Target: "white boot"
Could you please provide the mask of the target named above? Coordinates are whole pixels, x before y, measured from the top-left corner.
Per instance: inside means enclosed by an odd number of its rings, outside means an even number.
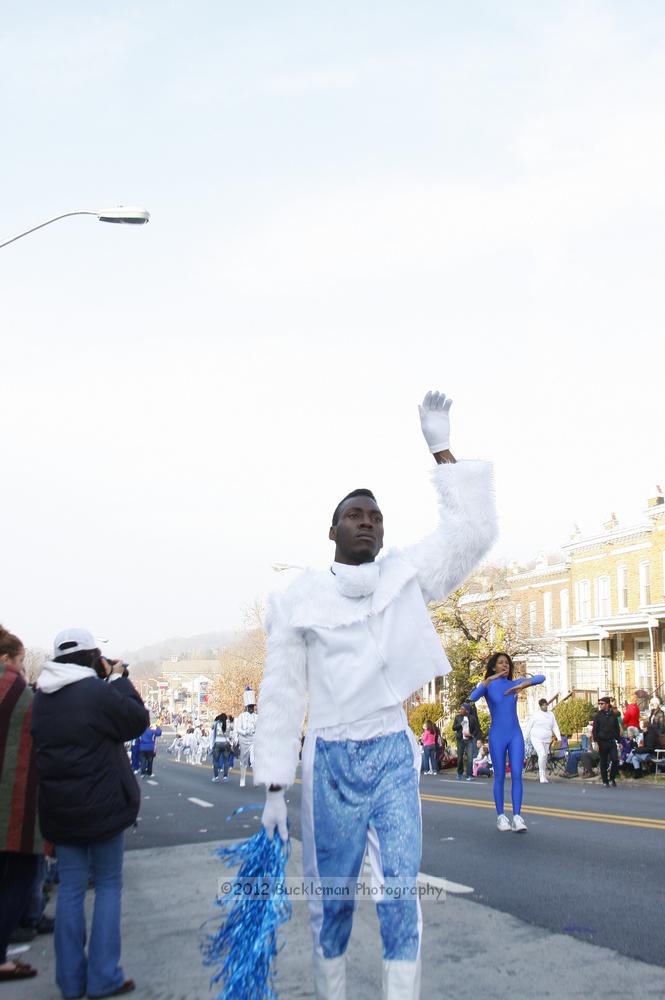
[[[346,956],[344,955],[334,958],[325,958],[315,952],[313,956],[313,961],[316,996],[317,1000],[346,1000]]]
[[[246,781],[246,776],[247,768],[241,765],[240,770],[240,787],[245,787]]]
[[[420,955],[416,961],[398,960],[384,960],[382,964],[383,972],[383,1000],[419,1000],[420,996],[421,963]]]

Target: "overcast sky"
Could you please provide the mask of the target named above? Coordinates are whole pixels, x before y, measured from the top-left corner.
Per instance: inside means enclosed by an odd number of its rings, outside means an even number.
[[[0,251],[2,484],[1,622],[32,645],[47,645],[62,626],[87,626],[120,650],[168,636],[238,626],[244,605],[288,581],[271,563],[326,564],[329,516],[339,497],[355,486],[373,487],[385,512],[387,543],[404,544],[432,526],[435,507],[426,475],[432,462],[420,435],[416,405],[429,387],[452,395],[452,448],[458,456],[493,459],[502,531],[495,557],[525,559],[566,542],[573,522],[594,531],[613,509],[625,521],[637,521],[656,482],[664,481],[665,5],[652,2],[366,2],[252,2],[5,2],[0,38],[3,179],[0,239],[61,212],[127,203],[147,206],[153,217],[144,229],[103,225],[88,217],[63,220]]]

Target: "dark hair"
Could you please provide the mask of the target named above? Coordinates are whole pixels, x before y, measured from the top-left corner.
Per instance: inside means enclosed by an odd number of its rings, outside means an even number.
[[[365,489],[356,489],[346,495],[339,503],[335,509],[332,518],[332,526],[336,526],[339,520],[342,505],[348,500],[357,496],[367,497],[377,503],[376,499],[372,491]]]
[[[73,664],[91,668],[97,672],[100,677],[106,676],[101,663],[102,655],[99,648],[90,650],[81,650],[70,653],[64,653],[54,658],[53,662],[67,664]]]
[[[538,702],[539,706],[544,704],[547,705],[548,703],[546,698],[540,698]]]
[[[8,631],[0,625],[0,656],[6,655],[12,659],[20,655],[24,648],[23,644],[19,638]]]
[[[220,713],[215,717],[214,722],[222,722],[222,732],[226,733],[227,723],[227,717],[226,713]]]
[[[508,660],[509,666],[508,679],[512,680],[514,673],[514,665],[511,657],[506,652],[500,651],[494,653],[489,659],[484,677],[487,678],[491,676],[495,673],[496,665],[499,658],[503,656]]]
[[[425,726],[430,733],[434,735],[438,735],[438,731],[432,720],[428,719],[425,723]]]

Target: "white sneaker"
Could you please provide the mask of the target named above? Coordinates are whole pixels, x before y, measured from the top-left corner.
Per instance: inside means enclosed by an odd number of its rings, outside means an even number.
[[[549,783],[548,779],[545,777],[540,777],[540,783]]]
[[[212,779],[213,782],[217,782],[219,781],[219,777],[218,776],[214,776]]]
[[[505,814],[500,814],[497,819],[497,829],[501,832],[506,832],[511,830],[511,826],[510,822],[508,818]]]
[[[527,832],[527,827],[524,821],[520,815],[513,815],[513,821],[512,828],[513,832]]]

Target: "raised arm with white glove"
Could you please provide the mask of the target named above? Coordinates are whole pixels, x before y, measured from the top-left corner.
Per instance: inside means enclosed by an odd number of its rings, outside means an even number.
[[[287,808],[285,800],[285,794],[283,789],[277,790],[267,790],[266,801],[262,815],[261,822],[268,836],[272,841],[276,828],[278,831],[281,839],[285,844],[288,839],[287,814]]]
[[[437,391],[428,391],[419,407],[421,426],[423,434],[430,450],[439,464],[452,462],[456,461],[450,452],[450,421],[449,412],[453,401]]]

